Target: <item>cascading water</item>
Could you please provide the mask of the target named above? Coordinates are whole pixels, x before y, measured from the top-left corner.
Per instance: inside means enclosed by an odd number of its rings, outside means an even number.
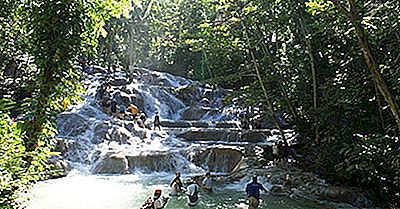
[[[112,76],[109,92],[118,103],[126,107],[133,101],[149,118],[145,124],[150,127],[155,111],[159,111],[163,127],[161,131],[155,131],[140,127],[131,120],[122,120],[105,113],[101,104],[102,95],[97,95],[102,84],[101,80],[108,79],[102,74],[88,75],[86,81],[88,89],[84,102],[59,115],[58,136],[63,139],[64,149],[64,159],[70,163],[72,170],[67,177],[40,182],[32,189],[27,209],[127,209],[133,208],[138,209],[147,196],[156,188],[162,188],[165,196],[169,193],[168,185],[175,171],[182,171],[184,180],[189,176],[202,174],[209,169],[215,174],[228,173],[237,168],[243,160],[244,145],[251,143],[266,143],[277,138],[263,131],[241,133],[236,119],[237,109],[233,106],[224,106],[221,101],[229,92],[220,89],[215,95],[216,90],[202,86],[198,83],[168,74],[141,69],[132,69],[128,76],[124,73],[117,73]],[[200,193],[200,204],[195,208],[246,208],[246,199],[243,189],[248,176],[241,182],[226,184],[217,181],[214,193]],[[285,197],[264,196],[263,197],[265,203],[260,205],[260,209],[273,208],[333,208],[327,206],[295,200]],[[185,196],[171,198],[166,208],[177,209],[188,208]],[[269,184],[264,178],[262,183]]]

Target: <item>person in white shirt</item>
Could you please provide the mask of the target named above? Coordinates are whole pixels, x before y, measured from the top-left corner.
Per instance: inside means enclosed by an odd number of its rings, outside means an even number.
[[[188,195],[188,205],[192,207],[197,205],[199,201],[198,192],[199,194],[199,187],[192,178],[190,180],[187,187],[186,192],[187,197]]]
[[[207,191],[212,191],[212,187],[213,181],[211,177],[211,173],[210,172],[206,172],[205,177],[202,182],[201,187],[202,188]]]

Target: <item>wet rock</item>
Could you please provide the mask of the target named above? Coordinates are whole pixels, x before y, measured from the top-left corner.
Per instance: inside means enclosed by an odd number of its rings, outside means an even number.
[[[209,126],[207,122],[201,121],[191,121],[191,127],[203,128],[207,128]]]
[[[131,136],[130,132],[125,128],[123,127],[118,127],[118,126],[113,128],[111,133],[110,136],[110,141],[115,141],[119,143],[120,144],[127,144],[127,143]]]
[[[212,147],[205,149],[199,150],[198,152],[191,156],[192,161],[197,165],[206,168],[212,172],[218,172],[229,173],[235,170],[243,159],[243,154],[241,150],[235,148],[229,147],[225,147]]]
[[[93,130],[93,134],[92,139],[91,138],[92,143],[97,144],[101,143],[105,140],[110,138],[110,134],[109,134],[112,127],[111,123],[105,121],[97,124]]]
[[[237,141],[240,139],[237,131],[224,130],[206,129],[204,130],[191,130],[178,134],[178,138],[179,137],[183,138],[189,141],[209,141],[213,140],[218,141]]]
[[[127,155],[126,157],[128,161],[128,165],[130,173],[138,170],[146,172],[163,171],[174,171],[176,170],[178,161],[176,159],[173,153],[163,152],[148,152],[146,153],[141,153],[138,155]]]
[[[130,101],[139,108],[139,109],[141,112],[144,108],[144,103],[145,103],[143,98],[142,98],[140,94],[134,94],[130,96]]]
[[[186,121],[181,121],[177,120],[179,121],[167,120],[163,120],[159,123],[161,123],[161,126],[165,127],[176,128],[186,128],[191,127],[191,123]]]
[[[239,128],[237,124],[232,122],[224,121],[219,121],[221,122],[216,122],[215,125],[216,128]]]
[[[253,142],[261,142],[267,140],[268,136],[267,135],[264,131],[254,130],[245,130],[241,132],[241,139],[242,141]]]
[[[54,141],[54,151],[56,152],[60,152],[61,155],[63,155],[67,152],[68,148],[66,141],[66,139],[62,138],[56,138]]]
[[[80,135],[87,130],[88,126],[88,120],[76,113],[75,113],[65,112],[67,113],[62,113],[58,115],[57,120],[57,126],[58,134],[62,136],[76,136]]]
[[[195,107],[190,107],[188,108],[182,113],[181,118],[184,120],[200,120],[208,111],[208,110],[199,106],[193,106]]]
[[[51,172],[50,174],[50,178],[59,178],[67,176],[68,174],[71,170],[71,168],[68,162],[69,161],[64,160],[61,156],[53,155],[48,158],[48,162],[50,166]]]
[[[112,85],[115,86],[123,86],[127,85],[128,82],[126,78],[116,78],[112,81]]]
[[[359,208],[369,208],[371,207],[371,203],[363,195],[356,191],[349,189],[341,187],[333,186],[328,186],[330,187],[321,188],[319,191],[318,195],[322,198],[326,200],[329,200],[337,202],[347,203],[351,205],[355,206]]]
[[[84,105],[76,112],[80,115],[86,118],[90,119],[97,118],[101,119],[105,119],[105,118],[102,111],[98,109],[97,109],[93,106],[88,105]]]
[[[92,173],[97,174],[123,174],[127,173],[128,169],[128,160],[126,159],[124,154],[120,153],[116,153],[110,152],[101,157],[100,158],[95,164],[92,170]]]
[[[114,93],[113,97],[117,102],[118,105],[122,105],[126,107],[127,108],[131,101],[130,97],[131,96],[124,92],[118,91]]]

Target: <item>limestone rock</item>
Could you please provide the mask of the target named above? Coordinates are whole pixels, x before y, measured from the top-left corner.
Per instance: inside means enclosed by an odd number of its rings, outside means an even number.
[[[205,130],[191,130],[178,134],[178,138],[179,137],[183,138],[189,141],[207,141],[211,140],[222,141],[237,141],[239,140],[239,136],[238,132],[234,131],[224,130],[207,129]]]
[[[133,172],[137,170],[146,171],[175,171],[177,167],[177,162],[173,153],[163,152],[150,152],[148,153],[141,153],[138,155],[128,155],[126,156],[128,163],[129,171]]]
[[[159,123],[161,123],[161,126],[165,127],[176,128],[186,128],[191,127],[191,124],[189,122],[185,121],[181,121],[177,120],[179,121],[167,120],[163,120]]]
[[[204,150],[199,150],[198,152],[191,156],[192,160],[196,165],[206,167],[209,171],[214,172],[220,172],[229,173],[233,171],[243,159],[243,153],[239,150],[234,148],[228,147],[211,147]]]
[[[57,126],[58,134],[62,136],[77,136],[81,134],[87,130],[88,126],[88,120],[76,113],[75,113],[65,112],[67,113],[62,113],[58,115],[57,122]]]
[[[122,78],[123,77],[119,78],[115,78],[112,82],[112,85],[115,86],[122,86],[127,85],[128,82],[126,78]]]
[[[127,173],[128,169],[128,161],[125,156],[125,155],[121,153],[117,153],[109,152],[100,158],[95,164],[93,168],[92,172],[96,174],[123,174]]]
[[[267,140],[268,136],[262,131],[254,130],[245,130],[241,132],[241,137],[242,141],[253,142],[261,142]]]
[[[48,158],[48,162],[52,171],[51,174],[51,178],[59,178],[67,176],[67,175],[71,170],[70,164],[60,156],[53,155]]]
[[[181,117],[182,117],[183,120],[200,120],[208,111],[208,110],[199,106],[192,106],[194,107],[190,107],[183,112]]]

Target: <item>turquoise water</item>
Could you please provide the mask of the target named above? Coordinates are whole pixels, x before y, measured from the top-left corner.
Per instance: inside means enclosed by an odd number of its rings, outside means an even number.
[[[40,182],[31,190],[30,199],[27,209],[139,209],[141,205],[147,197],[153,193],[154,189],[159,188],[163,190],[163,195],[168,196],[169,191],[168,184],[173,175],[169,174],[154,174],[150,175],[129,175],[113,176],[79,175]],[[201,192],[199,196],[200,200],[199,204],[195,207],[189,207],[187,204],[187,198],[183,195],[176,197],[171,197],[165,209],[186,209],[190,208],[203,209],[228,209],[247,208],[246,203],[246,197],[240,185],[235,189],[222,185],[218,185],[214,193]],[[335,207],[313,203],[308,203],[300,200],[296,200],[286,197],[279,197],[263,194],[260,209],[332,209]]]

